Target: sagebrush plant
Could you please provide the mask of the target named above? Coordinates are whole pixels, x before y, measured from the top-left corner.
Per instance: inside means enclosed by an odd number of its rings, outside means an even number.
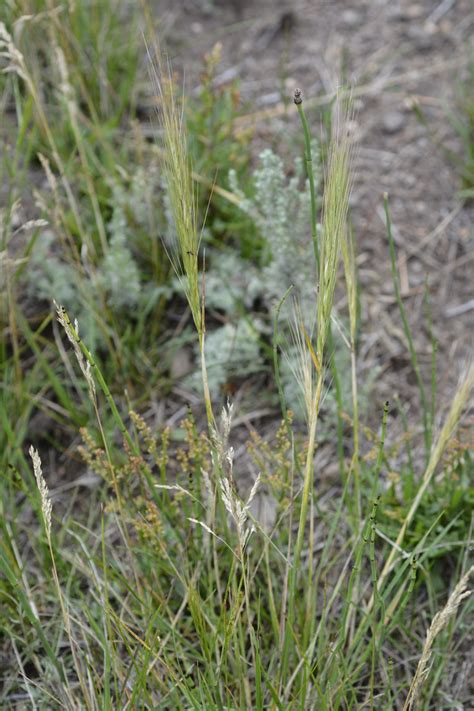
[[[474,368],[469,366],[438,432],[433,429],[427,461],[414,462],[410,475],[414,490],[407,509],[397,507],[388,536],[383,520],[395,511],[390,477],[399,462],[387,445],[390,404],[375,406],[376,431],[360,420],[356,344],[357,314],[355,243],[347,223],[353,149],[344,92],[334,96],[334,128],[325,170],[320,229],[316,221],[316,180],[309,177],[310,222],[307,237],[315,256],[306,278],[313,283],[314,302],[294,301],[290,328],[294,348],[290,360],[305,402],[305,430],[295,427],[281,388],[283,419],[274,440],[266,441],[255,431],[248,434],[248,458],[236,456],[232,403],[215,417],[206,364],[206,291],[199,219],[182,106],[160,53],[155,59],[163,158],[175,239],[165,247],[183,287],[199,343],[207,428],[189,414],[177,429],[154,428],[140,412],[125,412],[115,401],[103,369],[66,308],[57,304],[55,314],[79,368],[95,418],[81,433],[83,444],[70,448],[83,458],[73,509],[69,485],[52,487],[54,460],[42,467],[39,453],[31,449],[33,465],[4,471],[4,497],[0,497],[0,609],[3,705],[23,704],[34,708],[143,709],[354,709],[433,708],[460,703],[449,682],[449,658],[468,632],[465,616],[471,603],[467,596],[470,530],[454,546],[449,534],[456,522],[435,517],[419,537],[409,537],[436,477],[446,475],[443,461],[474,386]],[[340,480],[327,480],[318,456],[318,433],[321,404],[330,383],[326,373],[333,368],[331,346],[336,282],[344,273],[348,308],[352,417],[347,419]],[[432,567],[447,544],[453,575],[441,590],[433,591]],[[43,528],[32,541],[31,503]],[[276,326],[289,290],[283,290],[274,309]],[[295,96],[306,136],[309,129],[299,91]],[[306,169],[312,172],[312,141],[306,140]],[[258,499],[271,502],[272,516],[262,516]],[[278,386],[280,355],[277,342],[273,343]],[[3,409],[0,413],[10,439],[16,441]],[[76,375],[58,338],[72,378]],[[52,378],[60,399],[63,387]],[[331,452],[336,459],[336,431]]]
[[[259,164],[252,176],[252,197],[241,191],[235,169],[229,173],[229,185],[238,202],[238,210],[247,215],[256,229],[260,247],[248,258],[235,253],[240,247],[215,248],[211,245],[207,252],[207,258],[210,268],[206,276],[206,306],[209,313],[218,312],[227,319],[223,326],[215,326],[207,341],[206,352],[212,394],[217,397],[226,383],[237,375],[246,376],[262,369],[265,362],[264,342],[271,330],[269,315],[282,294],[290,285],[299,283],[295,290],[306,314],[314,302],[314,268],[308,258],[309,251],[306,237],[309,221],[309,197],[304,182],[302,161],[296,160],[294,176],[288,181],[282,159],[268,148],[259,155]],[[296,407],[295,397],[290,396],[293,380],[288,370],[284,368],[283,378],[291,407]],[[249,318],[249,313],[258,301],[261,305],[259,318]]]
[[[243,191],[234,169],[229,172],[229,185],[238,202],[238,209],[246,214],[256,230],[259,247],[249,259],[235,253],[237,248],[209,248],[206,252],[209,269],[206,275],[206,306],[209,314],[218,313],[227,320],[222,327],[214,325],[207,343],[207,359],[211,392],[215,397],[222,393],[224,385],[238,376],[245,377],[262,371],[270,361],[265,344],[270,336],[272,314],[283,293],[291,287],[293,296],[282,304],[279,336],[286,355],[281,364],[281,378],[287,404],[301,421],[304,417],[304,408],[300,401],[300,390],[295,380],[291,364],[298,354],[285,323],[291,322],[292,300],[297,298],[306,329],[310,331],[315,322],[316,285],[311,233],[312,215],[310,190],[303,159],[296,157],[289,180],[283,159],[268,148],[259,154],[259,163]],[[346,395],[352,388],[350,345],[348,338],[339,336],[346,331],[346,324],[339,319],[333,345],[333,356],[338,365],[342,390]],[[315,210],[321,207],[323,172],[318,144],[314,139],[311,145]],[[324,405],[327,419],[332,425],[337,405],[333,391],[327,391]],[[351,340],[354,344],[357,304],[356,282],[354,277],[352,292]],[[370,377],[358,397],[367,402],[366,394],[370,388]],[[259,303],[259,313],[250,320],[248,311],[253,311]],[[185,383],[196,386],[197,378],[194,374]],[[314,232],[321,231],[321,225],[316,222]]]

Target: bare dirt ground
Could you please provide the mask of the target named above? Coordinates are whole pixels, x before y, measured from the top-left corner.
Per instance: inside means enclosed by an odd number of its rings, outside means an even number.
[[[418,395],[393,290],[383,210],[383,192],[389,193],[403,299],[413,331],[422,370],[429,380],[431,346],[423,296],[428,283],[434,334],[439,344],[438,362],[440,397],[446,405],[472,348],[474,319],[472,280],[474,254],[472,221],[473,207],[458,200],[459,179],[454,167],[447,159],[441,145],[462,152],[462,148],[446,116],[447,109],[452,110],[473,49],[474,7],[470,0],[420,2],[380,0],[314,2],[269,0],[255,2],[186,0],[182,2],[159,2],[158,10],[175,66],[184,67],[188,93],[198,85],[199,58],[218,41],[222,43],[223,60],[218,82],[238,78],[243,99],[252,104],[248,118],[263,146],[297,128],[297,117],[290,99],[295,86],[301,86],[307,99],[309,120],[315,103],[333,92],[342,75],[354,88],[358,148],[352,214],[357,242],[364,328],[360,354],[361,371],[376,367],[381,370],[377,388],[380,398],[399,396],[407,405],[415,408]],[[412,107],[419,106],[427,121],[425,126]]]

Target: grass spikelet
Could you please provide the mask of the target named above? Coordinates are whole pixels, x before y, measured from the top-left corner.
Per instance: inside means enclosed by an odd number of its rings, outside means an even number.
[[[242,502],[236,491],[234,482],[233,469],[234,450],[228,443],[232,423],[233,405],[229,403],[226,407],[222,407],[220,430],[214,429],[213,434],[213,440],[216,459],[216,468],[219,477],[218,482],[220,495],[225,508],[236,528],[239,542],[240,555],[242,554],[254,529],[253,525],[248,525],[249,512],[252,502],[256,495],[260,485],[261,477],[259,473],[252,487],[246,503]]]
[[[90,361],[85,358],[80,348],[79,327],[77,320],[75,320],[73,328],[70,320],[64,308],[60,305],[54,302],[57,314],[57,320],[64,329],[68,339],[72,345],[77,360],[88,386],[90,395],[92,402],[96,402],[96,390],[94,380],[92,376]]]
[[[34,473],[41,499],[41,507],[48,541],[50,541],[51,533],[51,525],[52,505],[50,497],[49,490],[43,475],[42,470],[41,460],[37,451],[30,445],[29,453],[32,460]]]
[[[471,566],[455,587],[446,604],[434,617],[427,633],[426,639],[420,659],[418,663],[417,669],[411,684],[408,696],[403,707],[403,711],[411,711],[417,707],[417,700],[422,687],[428,676],[430,671],[430,662],[433,645],[437,637],[447,625],[450,620],[454,617],[462,601],[471,595],[472,590],[466,590],[470,576],[474,573],[474,566]]]
[[[7,30],[4,23],[0,21],[0,56],[7,60],[9,62],[3,70],[4,73],[15,73],[26,82],[28,83],[29,77],[25,64],[23,55],[16,47],[10,34]]]

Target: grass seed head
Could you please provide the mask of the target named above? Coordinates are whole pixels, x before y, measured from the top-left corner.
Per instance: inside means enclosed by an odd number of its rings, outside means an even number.
[[[338,97],[336,103],[334,126],[328,162],[323,200],[323,211],[322,230],[320,246],[320,259],[319,294],[317,312],[318,329],[317,340],[317,357],[321,363],[327,337],[333,304],[337,273],[342,246],[346,236],[348,208],[352,182],[350,173],[352,154],[352,145],[348,132],[348,128],[350,117],[349,109],[342,104],[342,100]]]
[[[42,471],[41,460],[37,451],[30,445],[29,453],[32,460],[34,473],[36,480],[38,489],[40,493],[42,510],[47,536],[49,541],[51,534],[51,522],[52,506],[48,487],[44,478]]]
[[[431,667],[430,662],[434,643],[437,637],[446,627],[449,622],[455,615],[459,607],[463,600],[470,596],[472,591],[466,589],[468,584],[469,579],[474,572],[474,566],[471,566],[455,587],[446,604],[434,617],[427,633],[426,639],[416,672],[411,685],[409,693],[402,711],[410,711],[417,707],[417,700],[422,687],[430,672]]]
[[[157,113],[162,132],[162,141],[166,183],[171,213],[175,227],[176,243],[167,251],[173,268],[181,282],[192,313],[196,328],[201,337],[204,327],[199,280],[198,257],[201,237],[197,224],[197,199],[192,176],[192,170],[188,152],[183,106],[178,105],[170,67],[165,68],[160,50],[157,45],[153,59],[149,52],[152,80],[160,103]]]
[[[72,345],[79,365],[88,385],[91,400],[95,403],[96,393],[95,383],[92,375],[90,362],[86,360],[80,348],[79,325],[76,319],[73,326],[65,309],[54,301],[57,313],[57,320],[64,329],[67,336]]]

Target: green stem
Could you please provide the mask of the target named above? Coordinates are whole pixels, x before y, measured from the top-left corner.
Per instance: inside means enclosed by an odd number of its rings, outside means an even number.
[[[212,434],[216,427],[215,423],[215,419],[213,414],[212,403],[209,386],[205,356],[205,335],[203,330],[199,335],[200,354],[201,364],[201,371],[203,386],[206,413],[209,429]]]
[[[281,410],[283,419],[285,423],[289,439],[289,441],[292,441],[292,432],[287,409],[286,400],[281,379],[278,355],[278,322],[281,309],[288,295],[293,288],[291,284],[277,305],[273,323],[273,360],[275,379],[279,396]]]
[[[422,413],[425,447],[425,454],[426,464],[428,462],[431,446],[431,425],[425,389],[420,370],[411,332],[401,294],[397,270],[395,246],[392,231],[390,214],[388,200],[388,196],[385,192],[384,197],[384,208],[385,212],[387,233],[391,260],[392,276],[397,304],[400,312],[404,332],[407,339],[410,356],[419,389]]]
[[[309,426],[309,437],[305,468],[304,480],[298,528],[292,564],[289,579],[289,599],[285,638],[282,657],[281,670],[281,679],[285,679],[289,660],[289,643],[293,636],[293,628],[295,620],[296,593],[299,568],[305,535],[306,523],[310,499],[313,494],[314,480],[314,454],[316,443],[316,431],[324,377],[320,375],[313,398],[312,417]]]
[[[317,207],[313,166],[311,144],[311,136],[308,123],[306,117],[303,107],[301,89],[296,89],[294,93],[294,102],[297,107],[303,130],[305,147],[305,157],[306,169],[310,187],[311,211],[311,232],[318,277],[320,268],[319,249],[317,238]]]

